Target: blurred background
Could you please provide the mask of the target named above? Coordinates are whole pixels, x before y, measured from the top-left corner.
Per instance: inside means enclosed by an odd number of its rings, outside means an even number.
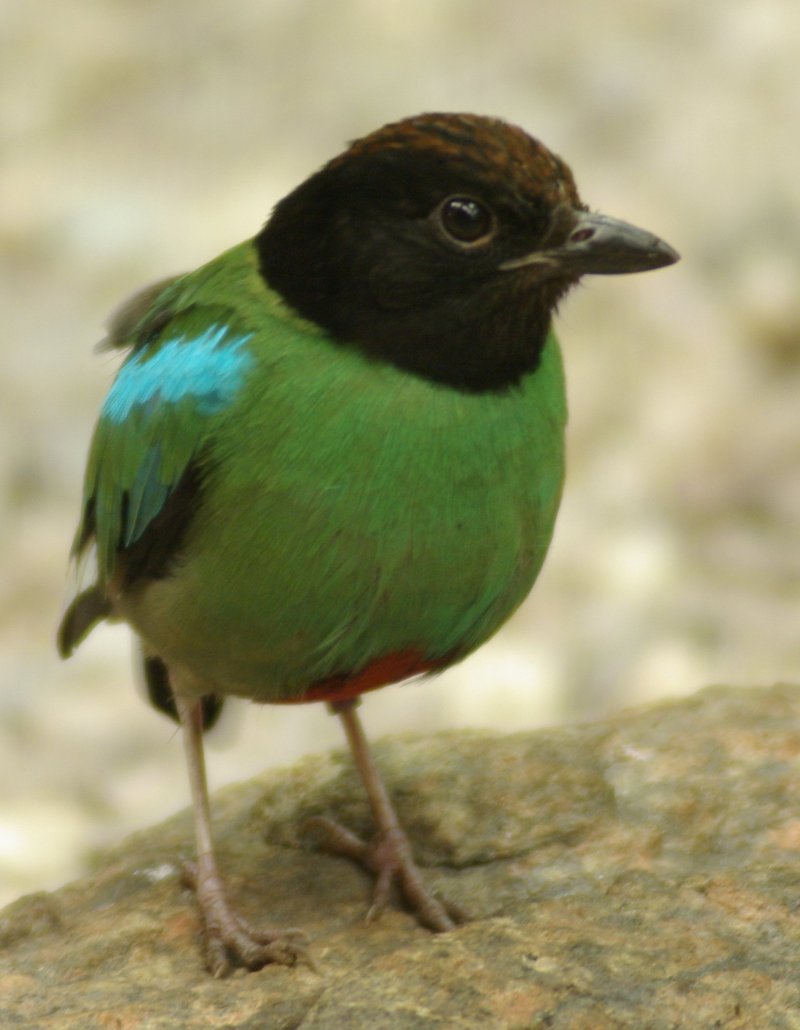
[[[349,141],[392,119],[427,110],[469,110],[515,120],[569,161],[588,204],[653,230],[683,253],[680,265],[651,275],[589,280],[567,300],[558,319],[570,390],[569,477],[555,540],[540,581],[523,610],[491,645],[435,681],[370,694],[363,713],[370,734],[468,726],[516,729],[596,717],[634,703],[692,692],[708,683],[765,684],[800,676],[798,520],[800,516],[800,6],[793,0],[678,0],[664,5],[628,0],[385,0],[243,0],[229,5],[202,0],[41,0],[12,2],[0,7],[0,206],[3,318],[0,373],[0,901],[78,875],[96,849],[181,807],[189,796],[175,727],[145,706],[134,688],[128,631],[102,627],[66,665],[56,658],[52,637],[66,597],[66,557],[77,515],[84,460],[93,422],[119,358],[91,353],[108,312],[140,284],[196,266],[258,229],[277,200]],[[237,702],[209,742],[213,787],[342,742],[338,725],[322,708],[257,708]]]

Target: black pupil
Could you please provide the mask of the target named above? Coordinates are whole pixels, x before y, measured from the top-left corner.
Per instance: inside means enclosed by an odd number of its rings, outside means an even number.
[[[491,218],[487,209],[480,202],[468,197],[453,197],[446,201],[442,209],[441,217],[443,226],[447,233],[460,242],[474,242],[487,234],[491,225]]]

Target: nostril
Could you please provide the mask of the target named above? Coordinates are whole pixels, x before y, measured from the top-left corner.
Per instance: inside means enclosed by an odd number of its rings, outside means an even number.
[[[596,229],[585,227],[574,232],[570,237],[570,243],[581,243],[593,237]]]

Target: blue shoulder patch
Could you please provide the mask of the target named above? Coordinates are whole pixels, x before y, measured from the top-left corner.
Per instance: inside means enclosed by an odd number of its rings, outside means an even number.
[[[154,353],[142,351],[133,354],[120,369],[102,407],[101,415],[115,423],[123,423],[134,408],[154,404],[170,404],[192,398],[201,414],[210,415],[222,409],[231,401],[242,385],[244,377],[255,359],[245,348],[253,333],[232,335],[226,326],[212,325],[199,336],[180,336],[166,342]]]

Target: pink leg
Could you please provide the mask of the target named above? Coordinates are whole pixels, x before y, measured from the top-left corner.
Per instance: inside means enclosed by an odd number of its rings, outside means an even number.
[[[330,709],[341,717],[356,766],[367,793],[378,832],[372,842],[366,843],[333,821],[322,817],[315,818],[309,821],[326,834],[325,849],[346,856],[363,865],[376,876],[372,902],[367,915],[368,920],[375,918],[386,908],[393,881],[397,883],[406,901],[422,924],[437,932],[451,931],[464,917],[459,910],[436,899],[426,886],[414,860],[410,843],[400,824],[373,758],[355,709],[357,700],[332,704]]]
[[[304,936],[298,929],[257,929],[240,917],[230,905],[213,852],[202,734],[202,701],[189,701],[176,692],[175,697],[180,722],[191,792],[198,861],[186,865],[185,880],[195,890],[204,928],[206,960],[209,971],[216,977],[226,976],[235,964],[254,970],[270,963],[293,965],[299,960],[312,964],[303,946]]]

